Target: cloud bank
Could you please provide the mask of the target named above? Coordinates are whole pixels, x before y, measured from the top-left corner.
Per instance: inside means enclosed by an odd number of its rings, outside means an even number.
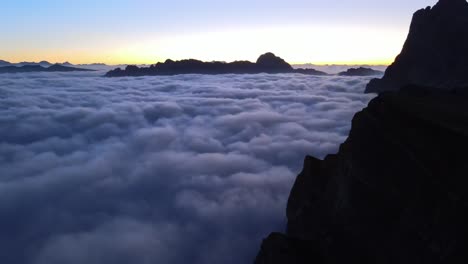
[[[95,73],[38,73],[21,75],[9,74],[0,76],[0,257],[4,263],[34,264],[181,263],[251,263],[263,238],[272,230],[283,230],[285,222],[285,208],[290,189],[306,154],[322,157],[337,150],[349,131],[352,116],[366,105],[372,96],[362,93],[369,78],[321,77],[290,74],[280,75],[232,75],[210,76],[192,75],[111,79],[103,78]]]

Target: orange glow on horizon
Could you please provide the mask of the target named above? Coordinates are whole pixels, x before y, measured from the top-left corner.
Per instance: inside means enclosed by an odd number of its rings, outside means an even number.
[[[46,57],[38,56],[31,56],[11,57],[7,56],[0,59],[13,63],[28,62],[34,62],[47,61],[51,63],[61,63],[68,62],[76,65],[81,64],[86,64],[103,63],[110,66],[115,65],[150,65],[165,61],[166,59],[147,60],[135,59],[130,59],[122,60],[110,58],[102,59],[83,59],[83,57],[75,58],[68,56],[61,57],[57,56]],[[362,65],[383,66],[387,66],[393,63],[394,59],[382,60],[372,60],[342,61],[304,61],[294,62],[286,61],[292,65],[305,65],[328,66],[336,65],[351,66]],[[208,60],[198,59],[204,61],[214,61],[212,60]],[[199,59],[193,57],[186,57],[188,58]],[[231,62],[232,61],[220,60],[221,61]],[[247,60],[250,61],[255,62],[255,60]],[[275,54],[277,55],[281,57],[281,55]]]
[[[107,40],[105,44],[100,42],[92,46],[90,42],[86,47],[62,48],[49,48],[29,50],[8,50],[1,52],[8,55],[0,56],[0,59],[12,62],[33,61],[37,62],[44,60],[54,63],[61,63],[67,61],[74,64],[104,63],[109,65],[130,64],[152,64],[170,59],[177,60],[193,58],[205,61],[229,61],[242,60],[255,61],[261,54],[271,51],[291,64],[340,65],[390,65],[400,51],[407,33],[396,29],[366,28],[359,26],[352,26],[343,27],[323,25],[306,26],[226,30],[219,32],[203,32],[181,35],[169,35],[156,37],[140,36],[138,40],[114,42]]]

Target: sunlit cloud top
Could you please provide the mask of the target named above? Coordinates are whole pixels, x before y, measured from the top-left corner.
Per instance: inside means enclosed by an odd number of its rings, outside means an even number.
[[[390,63],[399,52],[405,39],[413,12],[418,9],[436,3],[432,0],[392,1],[358,0],[349,1],[337,0],[297,0],[283,1],[249,0],[226,1],[204,0],[195,1],[181,0],[164,1],[136,0],[112,0],[52,1],[19,0],[2,3],[2,14],[4,23],[0,23],[1,44],[0,49],[0,59],[16,62],[46,60],[57,62],[69,61],[75,63],[103,62],[112,64],[127,63],[150,64],[170,58],[174,59],[193,58],[207,60],[255,60],[262,52],[273,51],[291,63],[344,64],[357,64],[361,63],[382,64]]]

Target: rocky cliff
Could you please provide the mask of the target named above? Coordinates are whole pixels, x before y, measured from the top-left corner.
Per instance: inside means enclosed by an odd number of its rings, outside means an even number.
[[[309,156],[305,159],[303,172],[298,176],[290,195],[287,208],[288,225],[286,234],[273,234],[265,240],[256,260],[256,264],[287,263],[445,263],[468,263],[468,225],[468,164],[465,153],[468,146],[468,95],[459,93],[429,92],[414,87],[398,93],[384,93],[372,101],[368,107],[355,116],[349,137],[336,155],[329,155],[323,161]]]
[[[368,107],[355,115],[349,137],[341,146],[337,154],[327,156],[324,160],[306,156],[303,170],[297,178],[290,195],[286,211],[288,222],[285,234],[274,233],[264,240],[255,264],[357,263],[388,264],[416,264],[468,263],[468,166],[466,151],[468,147],[468,86],[464,86],[468,78],[468,6],[465,0],[442,0],[433,7],[420,10],[415,14],[408,39],[402,52],[382,79],[372,81],[367,88],[369,92],[380,92],[379,96],[370,102]]]
[[[416,12],[413,17],[408,37],[400,54],[395,61],[387,70],[383,78],[371,81],[365,92],[378,93],[385,91],[397,90],[401,87],[410,84],[433,87],[439,89],[447,90],[456,89],[468,86],[468,3],[464,0],[441,0],[433,7],[427,7]]]

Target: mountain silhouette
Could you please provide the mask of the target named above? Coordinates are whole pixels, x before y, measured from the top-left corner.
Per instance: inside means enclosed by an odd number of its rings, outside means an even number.
[[[367,108],[354,116],[350,135],[337,154],[329,155],[323,160],[308,156],[305,160],[303,169],[297,178],[290,194],[286,211],[288,221],[286,234],[274,233],[264,240],[255,264],[306,264],[310,263],[325,264],[357,263],[410,264],[418,263],[433,264],[460,264],[468,262],[468,225],[467,208],[468,164],[465,160],[465,153],[468,148],[468,128],[466,124],[468,93],[429,92],[420,87],[407,87],[401,91],[383,93],[372,101]]]
[[[384,73],[381,71],[374,70],[370,68],[358,67],[360,68],[352,68],[342,72],[338,73],[338,75],[343,76],[372,76],[381,75]]]
[[[0,67],[0,73],[15,73],[36,72],[62,72],[83,71],[92,71],[94,70],[79,68],[69,67],[63,66],[59,64],[55,64],[47,68],[39,65],[26,65],[18,67],[16,66],[8,66]]]
[[[255,260],[255,264],[339,264],[343,263],[382,264],[461,264],[468,263],[468,192],[468,164],[465,159],[468,146],[468,86],[463,86],[467,77],[467,30],[466,25],[468,10],[465,0],[441,0],[434,7],[421,10],[415,13],[408,39],[401,54],[387,71],[384,78],[371,81],[367,91],[380,93],[367,107],[354,116],[349,137],[340,147],[338,153],[329,155],[322,160],[309,156],[305,158],[303,170],[297,177],[290,194],[286,208],[287,226],[285,234],[273,233],[265,239]]]
[[[9,66],[11,66],[11,63],[7,61],[1,60],[0,61],[0,67]]]
[[[468,3],[464,0],[441,0],[433,7],[427,7],[416,12],[413,17],[408,37],[400,54],[392,65],[388,67],[383,78],[373,80],[367,85],[366,93],[379,93],[385,91],[395,91],[407,85],[414,85],[431,87],[435,89],[450,90],[459,89],[468,86]]]
[[[312,75],[327,75],[326,73],[310,69],[295,69],[281,58],[276,56],[272,53],[267,53],[260,56],[256,62],[254,63],[247,61],[237,61],[229,63],[216,61],[212,62],[207,62],[191,59],[178,61],[174,61],[169,59],[162,63],[158,63],[149,67],[142,67],[142,68],[132,65],[128,66],[123,70],[118,68],[107,73],[105,77],[139,76],[143,76],[147,75],[151,76],[166,75],[191,74],[247,74],[268,73],[272,74],[279,73],[296,73]]]

